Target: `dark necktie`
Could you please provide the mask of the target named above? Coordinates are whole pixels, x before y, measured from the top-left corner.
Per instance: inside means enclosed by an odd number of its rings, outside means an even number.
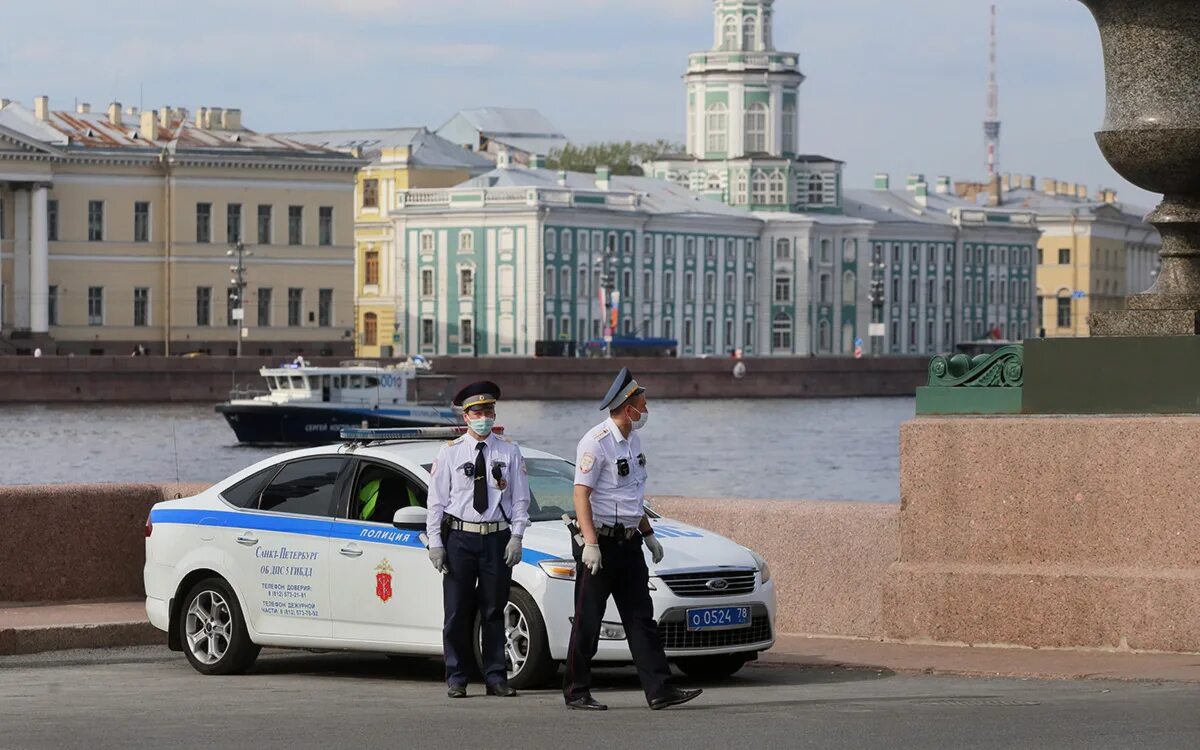
[[[476,512],[482,514],[487,510],[489,502],[488,497],[488,487],[484,454],[485,441],[479,441],[476,446],[477,456],[474,467],[474,499],[473,506]]]

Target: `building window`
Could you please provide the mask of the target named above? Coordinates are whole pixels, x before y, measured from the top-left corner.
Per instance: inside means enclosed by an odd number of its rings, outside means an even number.
[[[303,207],[293,205],[288,207],[288,225],[289,245],[301,245],[303,241]]]
[[[625,256],[633,256],[633,236],[630,234],[626,234],[623,238],[623,252]]]
[[[261,245],[267,245],[271,244],[272,227],[272,205],[259,204],[257,208],[257,242]]]
[[[643,272],[642,299],[645,301],[649,301],[653,299],[653,275],[651,271],[647,270]]]
[[[378,322],[377,313],[369,312],[363,316],[363,343],[367,346],[376,346],[378,343]]]
[[[683,329],[684,342],[683,343],[685,347],[692,347],[694,342],[693,333],[693,320],[689,318],[684,320]]]
[[[767,204],[768,198],[768,179],[764,170],[754,170],[751,182],[751,197],[750,202],[754,205],[763,205]]]
[[[1036,297],[1037,317],[1037,324],[1039,328],[1044,326],[1044,298],[1041,294]]]
[[[775,278],[774,287],[774,302],[781,304],[791,303],[792,299],[792,287],[791,278],[784,276],[779,276]]]
[[[943,348],[948,349],[952,343],[952,325],[950,321],[946,320],[943,327]]]
[[[716,288],[715,273],[711,272],[706,272],[704,282],[704,298],[706,303],[711,303],[715,302],[716,294]]]
[[[330,327],[332,323],[333,289],[326,288],[319,290],[318,315],[318,325],[321,327]]]
[[[822,239],[820,242],[820,262],[823,264],[832,264],[831,249],[831,240],[827,239]]]
[[[685,258],[688,260],[694,260],[696,255],[695,242],[695,238],[689,237],[685,241]]]
[[[935,322],[929,319],[926,323],[926,348],[927,352],[932,352],[935,348],[934,334],[935,330]]]
[[[675,250],[675,237],[665,237],[663,241],[664,253],[664,262],[669,263],[673,263],[676,261]]]
[[[464,252],[474,252],[474,233],[470,230],[462,230],[459,234],[459,251]],[[564,238],[564,243],[569,237],[569,235]],[[548,236],[553,237],[553,233]]]
[[[582,341],[586,334],[586,320],[583,318],[578,318],[578,326],[575,332],[576,338]]]
[[[565,267],[561,269],[560,276],[560,283],[559,292],[562,297],[571,297],[572,295],[570,286],[571,278],[570,270]]]
[[[55,284],[48,287],[48,298],[47,302],[48,322],[49,326],[58,326],[58,288]]]
[[[592,330],[591,337],[595,339],[600,337],[600,329],[601,321],[593,319],[592,322]]]
[[[772,328],[772,349],[778,351],[791,351],[792,347],[792,322],[790,316],[783,312],[778,312],[774,318]]]
[[[743,50],[750,51],[757,49],[756,38],[756,16],[749,15],[744,18],[743,25]]]
[[[303,290],[300,288],[288,288],[288,327],[297,327],[302,325],[302,298]]]
[[[754,282],[754,278],[753,274],[747,274],[744,278],[744,286],[743,303],[751,303],[755,300]]]
[[[916,266],[919,261],[919,247],[917,243],[914,243],[909,246],[910,265]]]
[[[103,287],[97,286],[88,287],[88,326],[99,326],[103,325],[104,321]]]
[[[827,273],[822,273],[819,277],[819,304],[829,304],[832,302],[831,275]]]
[[[460,269],[459,278],[460,276],[460,296],[474,296],[474,277],[473,270],[469,268]]]
[[[725,104],[719,102],[708,106],[706,112],[707,152],[714,153],[724,153],[727,149],[727,130],[728,110]]]
[[[673,321],[670,317],[663,320],[663,337],[667,339],[674,339],[673,325]]]
[[[370,178],[363,180],[362,203],[362,208],[379,208],[379,179]]]
[[[909,283],[908,300],[910,304],[914,304],[917,302],[918,288],[918,279],[914,276],[909,279]]]
[[[544,323],[543,339],[548,340],[554,340],[556,337],[554,328],[555,326],[555,318],[552,316],[546,316]]]
[[[666,271],[663,278],[663,296],[665,301],[672,301],[675,295],[673,287],[674,283],[674,271]]]
[[[767,151],[767,119],[768,109],[766,105],[760,102],[751,105],[747,109],[745,115],[745,152],[749,154],[756,153],[762,153]]]
[[[1059,265],[1069,265],[1071,261],[1070,260],[1070,256],[1071,252],[1069,248],[1059,248]]]
[[[985,288],[983,279],[978,279],[975,285],[975,304],[978,305],[982,304],[984,300],[983,297]]]
[[[899,351],[900,342],[899,338],[900,334],[899,329],[899,321],[892,321],[890,328],[891,333],[890,336],[890,343],[892,351]]]
[[[824,184],[821,176],[815,174],[809,177],[807,203],[810,205],[820,205],[824,204]]]
[[[990,279],[988,283],[988,298],[989,304],[996,304],[997,300],[995,279]]]
[[[724,322],[724,335],[723,346],[728,349],[734,348],[734,321],[730,319],[726,319]]]
[[[843,274],[842,305],[850,305],[855,303],[856,297],[855,289],[856,277],[854,272],[850,270],[846,270]],[[930,297],[932,300],[932,291]]]
[[[943,294],[943,298],[942,302],[947,305],[953,305],[953,284],[951,279],[948,278],[944,280]]]
[[[420,236],[420,252],[427,254],[434,252],[434,236],[432,232],[423,232]]]
[[[589,294],[588,289],[588,273],[586,268],[580,268],[578,272],[578,288],[576,291],[576,296],[585,296]]]
[[[587,255],[590,251],[590,245],[589,234],[585,231],[580,233],[579,240],[579,251],[581,255]]]
[[[891,298],[894,304],[900,302],[900,278],[896,276],[891,279]]]
[[[434,346],[434,320],[430,318],[423,318],[421,322],[421,345],[427,347]]]
[[[134,242],[149,242],[150,236],[150,202],[135,202],[134,207]]]
[[[272,288],[258,288],[257,293],[257,310],[258,326],[263,327],[271,327]]]
[[[475,343],[475,331],[473,327],[473,320],[470,318],[462,318],[460,321],[460,347],[464,347],[473,348]],[[552,318],[547,319],[551,324],[552,330]]]
[[[752,320],[746,320],[744,323],[743,346],[744,348],[749,349],[754,346],[754,326]]]
[[[706,259],[711,260],[715,260],[717,256],[717,241],[713,238],[708,238],[705,243],[706,253]]]
[[[59,201],[56,199],[47,201],[47,214],[48,236],[49,241],[59,241]]]
[[[234,310],[241,307],[237,287],[231,286],[227,288],[227,303],[226,316],[227,326],[232,327],[236,326],[239,322],[235,318]],[[246,322],[243,319],[242,324]]]
[[[104,201],[91,200],[88,206],[88,241],[93,242],[103,241],[104,237]]]
[[[149,311],[149,288],[145,287],[134,287],[133,312],[133,325],[136,327],[144,327],[148,325]]]
[[[918,346],[918,339],[917,341],[918,334],[917,323],[915,320],[909,322],[909,336],[908,347],[910,351],[916,351]]]
[[[932,304],[935,300],[935,278],[929,277],[926,282],[926,302]]]
[[[736,50],[739,39],[739,34],[738,21],[736,16],[728,16],[724,19],[722,31],[722,49],[727,50]]]
[[[1037,261],[1038,265],[1044,264],[1044,253],[1043,248],[1039,247],[1037,250]]]
[[[783,112],[782,133],[781,144],[782,150],[787,153],[793,153],[795,149],[796,115],[796,105],[790,101],[784,104]]]
[[[622,284],[620,289],[622,296],[628,300],[632,300],[636,291],[633,286],[633,272],[629,268],[622,271]]]
[[[1057,300],[1057,324],[1059,328],[1067,328],[1071,326],[1071,298],[1067,297],[1059,297]]]
[[[551,298],[557,297],[555,286],[557,275],[554,269],[548,266],[545,270],[545,286],[544,293],[546,297]]]
[[[365,263],[364,284],[369,285],[379,285],[379,251],[371,250],[364,253]]]
[[[780,238],[775,245],[775,260],[787,260],[791,259],[791,245],[789,240]]]
[[[322,246],[331,246],[333,243],[333,207],[329,206],[319,207],[319,221],[318,244]]]
[[[1018,304],[1024,305],[1028,303],[1029,295],[1029,283],[1027,279],[1023,279],[1020,283],[1020,295],[1019,299],[1014,299],[1014,302]],[[1115,287],[1113,291],[1115,292]]]
[[[570,338],[571,334],[570,329],[570,317],[565,315],[561,317],[560,324],[560,338],[565,339],[563,340]]]
[[[736,291],[736,275],[731,271],[726,273],[725,280],[724,300],[727,305],[735,301]]]
[[[203,286],[196,289],[196,325],[199,327],[207,327],[211,325],[211,317],[212,287]]]
[[[434,273],[432,269],[421,269],[421,286],[420,293],[422,297],[432,297],[434,293]]]
[[[211,221],[212,204],[207,202],[201,202],[196,204],[196,242],[202,244],[206,244],[211,242],[212,225]]]
[[[690,271],[685,273],[685,278],[684,297],[685,301],[692,301],[695,297],[694,273]]]
[[[935,243],[930,243],[928,247],[928,263],[931,265],[936,265],[937,261],[937,247]]]
[[[706,319],[704,322],[704,337],[703,346],[707,349],[712,349],[715,345],[715,325],[713,319]]]
[[[231,203],[227,205],[227,242],[230,244],[236,244],[242,241],[242,205],[238,203]]]

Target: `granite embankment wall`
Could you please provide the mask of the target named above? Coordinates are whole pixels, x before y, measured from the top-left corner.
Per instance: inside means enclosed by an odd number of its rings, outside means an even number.
[[[769,561],[776,584],[779,603],[778,628],[779,632],[878,638],[882,631],[882,593],[887,568],[896,560],[898,548],[897,506],[868,503],[754,500],[701,500],[682,498],[657,498],[653,505],[665,515],[718,532],[759,551]],[[149,507],[163,499],[198,492],[204,485],[182,484],[0,486],[0,528],[4,529],[4,544],[0,544],[0,607],[7,603],[137,598],[143,596],[144,526]]]
[[[454,376],[458,386],[480,379],[493,379],[502,386],[506,399],[596,399],[606,391],[619,367],[628,366],[656,398],[726,398],[897,396],[912,395],[927,379],[927,357],[892,357],[872,359],[788,357],[746,359],[746,376],[739,380],[732,377],[733,361],[725,358],[628,358],[600,359],[488,357],[474,358],[445,357],[434,360],[434,373]],[[0,356],[0,402],[217,402],[225,400],[234,386],[261,389],[266,385],[258,374],[259,367],[280,365],[277,357],[206,357],[194,358],[136,357],[26,357]],[[311,364],[336,365],[338,358],[310,358]]]

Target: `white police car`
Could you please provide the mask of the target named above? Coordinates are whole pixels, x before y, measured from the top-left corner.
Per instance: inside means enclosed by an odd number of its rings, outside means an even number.
[[[262,646],[435,655],[442,653],[442,586],[421,539],[429,467],[445,438],[461,434],[461,428],[420,428],[404,430],[347,431],[360,437],[343,444],[289,452],[243,470],[196,496],[155,504],[146,523],[145,605],[151,624],[166,632],[170,648],[183,651],[195,669],[209,675],[246,671]],[[713,678],[730,675],[773,644],[776,599],[768,565],[758,554],[716,534],[657,516],[652,521],[666,552],[663,562],[651,568],[651,593],[666,655],[688,675]],[[522,562],[516,566],[506,618],[510,683],[519,688],[548,684],[567,653],[573,608],[574,561],[570,557],[570,537],[560,517],[572,509],[574,466],[560,457],[523,447],[532,499]],[[619,617],[610,599],[596,661],[617,663],[631,660]],[[359,490],[379,479],[377,502],[365,515]]]

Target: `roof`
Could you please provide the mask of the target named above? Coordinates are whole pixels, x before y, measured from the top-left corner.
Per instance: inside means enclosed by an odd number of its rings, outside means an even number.
[[[1045,192],[1027,188],[1018,188],[1003,192],[1001,208],[1031,210],[1040,214],[1094,213],[1107,205],[1114,208],[1130,221],[1141,223],[1151,210],[1122,202],[1118,202],[1110,204],[1093,198],[1079,198],[1074,196],[1057,194],[1052,195]]]
[[[335,150],[348,152],[353,148],[360,148],[364,157],[377,161],[383,148],[406,147],[410,149],[409,158],[410,165],[429,169],[456,169],[483,170],[493,168],[492,162],[449,141],[423,127],[355,130],[311,131],[283,133],[278,135],[297,141]]]
[[[504,135],[509,136],[552,136],[565,140],[565,135],[543,115],[535,109],[523,108],[486,107],[482,108],[462,110],[455,115],[464,119],[477,130],[488,136]]]
[[[846,163],[840,160],[820,155],[808,154],[794,156],[795,161],[806,163],[829,162],[842,164]]]
[[[931,192],[927,196],[927,205],[923,207],[917,203],[915,193],[902,190],[865,190],[858,189],[843,191],[843,209],[846,215],[883,224],[895,223],[930,224],[953,226],[954,222],[948,214],[950,208],[967,203],[953,196]]]

